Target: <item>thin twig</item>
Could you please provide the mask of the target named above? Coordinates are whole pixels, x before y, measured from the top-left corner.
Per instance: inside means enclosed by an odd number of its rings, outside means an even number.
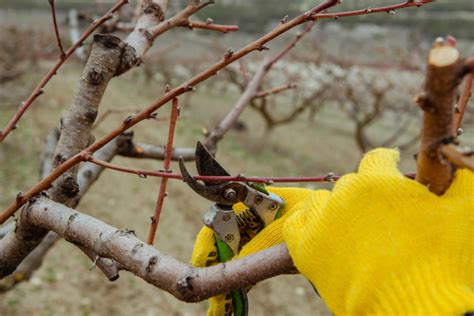
[[[170,165],[172,156],[173,147],[173,143],[175,132],[176,124],[179,114],[179,107],[178,100],[176,97],[172,102],[171,116],[169,125],[168,138],[167,143],[165,149],[165,156],[163,164],[163,172],[169,172]],[[147,244],[153,245],[158,225],[164,202],[166,195],[166,190],[168,178],[162,177],[159,192],[157,199],[155,212],[154,215],[151,219],[151,224],[147,240]]]
[[[234,32],[239,30],[239,27],[236,25],[226,25],[210,23],[197,21],[188,21],[179,26],[187,27],[191,29],[203,29],[217,31],[224,33],[224,34],[230,32]]]
[[[462,120],[470,98],[472,94],[472,90],[474,78],[474,74],[471,73],[465,76],[464,81],[462,92],[458,103],[455,107],[454,116],[454,130],[455,134],[459,134],[459,130],[461,127]]]
[[[310,18],[314,20],[321,19],[338,19],[342,17],[356,16],[361,15],[384,12],[390,14],[395,14],[395,10],[410,7],[416,6],[417,7],[421,7],[422,5],[434,2],[436,0],[409,0],[398,4],[372,8],[368,8],[350,11],[327,13],[313,14]]]
[[[92,128],[92,130],[96,129],[106,118],[112,114],[131,113],[135,114],[139,113],[140,109],[135,108],[135,109],[128,108],[130,109],[109,109],[107,110],[97,119]],[[153,117],[153,119],[160,121],[166,120],[169,118],[165,117]]]
[[[341,177],[329,172],[326,176],[306,177],[247,177],[242,175],[232,176],[202,176],[200,175],[194,176],[194,179],[199,180],[213,182],[233,181],[248,182],[271,184],[275,183],[320,182],[332,182],[336,181]],[[93,157],[88,157],[86,161],[103,167],[109,169],[125,173],[135,174],[142,178],[146,178],[148,176],[182,180],[181,174],[163,171],[157,171],[137,169],[130,168],[121,166],[97,159]]]
[[[243,62],[241,58],[239,61],[239,67],[243,77],[245,83],[247,84],[249,81],[249,76],[244,63]]]
[[[50,4],[52,17],[54,29],[57,41],[58,46],[60,51],[60,58],[64,58],[65,57],[65,53],[63,48],[61,40],[57,23],[55,5],[55,0],[48,0],[49,4]]]
[[[314,21],[308,24],[287,46],[270,60],[267,64],[266,67],[267,69],[271,68],[274,64],[288,53],[301,39],[305,34],[311,31],[311,30],[317,22],[317,20],[314,20]]]
[[[54,65],[41,80],[26,101],[22,102],[18,110],[0,133],[0,143],[4,140],[11,131],[15,129],[18,122],[34,101],[44,92],[43,89],[57,72],[57,71],[63,64],[74,52],[78,48],[82,46],[84,41],[101,25],[112,17],[113,13],[120,9],[124,5],[129,2],[126,0],[119,0],[108,12],[91,24],[81,36],[79,40],[65,52],[65,55],[60,57]]]
[[[295,89],[297,86],[296,84],[290,83],[288,84],[261,91],[256,94],[255,94],[254,98],[262,98],[272,95],[291,89]]]

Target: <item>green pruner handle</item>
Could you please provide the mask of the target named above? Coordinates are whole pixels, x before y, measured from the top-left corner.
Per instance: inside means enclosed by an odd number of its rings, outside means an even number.
[[[236,290],[232,290],[231,292],[234,316],[248,316],[248,302],[247,293],[245,289],[238,289]],[[234,257],[234,253],[229,246],[215,235],[218,257],[220,262],[226,262],[230,260]]]

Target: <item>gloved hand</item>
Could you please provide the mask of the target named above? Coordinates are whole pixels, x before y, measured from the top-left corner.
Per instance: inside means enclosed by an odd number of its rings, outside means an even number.
[[[281,217],[267,227],[252,239],[241,251],[235,258],[247,255],[279,244],[283,242],[282,227],[284,222],[293,212],[295,205],[305,200],[308,195],[313,191],[307,189],[291,188],[267,187],[268,190],[278,195],[286,202]],[[215,241],[214,232],[209,228],[204,226],[199,233],[196,239],[191,261],[192,265],[198,267],[206,267],[219,263]],[[218,296],[210,298],[209,301],[210,305],[208,311],[209,316],[232,315],[232,302],[230,294],[223,294]],[[246,211],[246,207],[240,203],[233,206],[237,215],[241,214]]]
[[[396,150],[378,149],[368,153],[361,162],[357,174],[346,175],[337,182],[332,192],[317,191],[309,195],[304,202],[296,205],[292,216],[284,223],[283,235],[291,256],[298,270],[314,284],[331,311],[336,314],[374,314],[397,315],[415,314],[432,315],[461,315],[474,309],[474,173],[467,170],[458,170],[450,187],[441,197],[433,194],[423,185],[402,175],[397,169],[399,154]]]

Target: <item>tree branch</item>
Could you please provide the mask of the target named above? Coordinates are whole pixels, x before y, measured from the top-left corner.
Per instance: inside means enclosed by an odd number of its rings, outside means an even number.
[[[215,153],[217,149],[217,143],[222,139],[224,135],[234,124],[237,119],[243,111],[247,105],[255,96],[260,88],[264,77],[268,72],[271,68],[267,68],[268,59],[264,59],[260,65],[257,71],[247,85],[244,91],[235,105],[227,114],[218,125],[217,127],[212,130],[206,138],[204,146],[210,150],[210,151]]]
[[[420,151],[417,158],[417,171],[416,180],[425,185],[434,193],[440,195],[450,186],[454,172],[453,166],[442,161],[441,157],[438,153],[438,149],[440,145],[454,138],[454,113],[453,109],[457,88],[462,78],[462,73],[463,63],[461,59],[459,51],[448,41],[443,39],[437,39],[428,56],[428,64],[424,92],[416,98],[416,101],[423,111],[423,124],[420,147]]]
[[[273,95],[290,89],[294,89],[298,86],[296,84],[290,83],[288,84],[261,91],[255,94],[254,98],[264,98],[270,95]]]
[[[459,134],[459,130],[461,127],[461,123],[472,93],[472,89],[474,80],[474,74],[470,73],[465,76],[464,81],[462,92],[458,103],[454,109],[454,130],[455,134]]]
[[[49,4],[50,4],[52,17],[55,34],[59,50],[60,50],[60,58],[64,58],[66,54],[65,53],[62,44],[61,40],[57,23],[55,5],[55,1],[53,0],[48,0]]]
[[[170,293],[180,300],[191,302],[197,302],[227,291],[238,288],[244,288],[265,279],[273,277],[281,274],[294,273],[295,269],[287,248],[284,244],[259,252],[244,258],[206,268],[194,268],[160,252],[136,238],[132,231],[123,231],[108,225],[90,216],[83,214],[40,196],[27,207],[27,218],[31,223],[56,232],[68,241],[85,247],[92,250],[102,257],[113,259],[125,270],[129,271],[151,284]]]
[[[163,160],[165,156],[165,147],[141,143],[135,143],[133,139],[133,133],[125,133],[120,136],[118,146],[118,154],[125,157],[145,159],[152,159]],[[190,147],[183,148],[173,148],[171,158],[173,161],[177,161],[181,155],[185,161],[193,161],[195,158],[195,149]]]
[[[179,26],[187,27],[191,29],[203,29],[217,31],[221,32],[225,34],[229,32],[234,32],[239,30],[239,27],[236,25],[228,25],[216,24],[212,23],[212,21],[203,22],[197,21],[188,21]]]
[[[179,108],[178,99],[173,99],[171,110],[170,122],[169,127],[167,143],[165,149],[165,155],[163,165],[163,172],[170,172],[170,166],[172,155],[173,143],[175,132],[176,123],[178,118],[180,109]],[[165,196],[167,195],[166,190],[168,178],[162,177],[161,182],[156,204],[155,212],[151,220],[151,224],[147,240],[147,244],[153,245],[158,225],[164,202]]]
[[[29,279],[37,269],[41,267],[44,257],[50,249],[60,237],[54,232],[49,232],[39,245],[19,263],[18,261],[9,261],[7,265],[0,261],[0,268],[7,270],[16,269],[13,273],[4,278],[0,287],[0,292],[9,290],[17,284]],[[85,194],[93,183],[98,179],[104,168],[93,164],[85,164],[79,169],[78,177],[79,193],[71,203],[73,207],[77,206],[80,200]],[[116,280],[118,277],[118,269],[114,263],[107,259],[99,258],[91,251],[83,247],[81,249],[94,261],[96,266],[101,269],[109,280]],[[105,146],[100,150],[96,152],[94,156],[105,161],[110,161],[117,154],[118,138]],[[50,171],[53,154],[49,148],[55,136],[56,129],[48,136],[46,151],[44,155],[44,159],[50,162],[49,165],[43,162],[43,176]],[[0,250],[0,258],[9,256],[4,253],[7,249],[3,244]],[[14,235],[15,231],[13,229],[14,225],[6,225],[8,232]],[[21,244],[14,247],[22,247],[24,242],[20,240]]]

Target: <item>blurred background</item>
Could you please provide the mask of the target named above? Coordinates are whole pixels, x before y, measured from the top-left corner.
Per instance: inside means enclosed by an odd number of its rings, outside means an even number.
[[[411,101],[423,85],[426,54],[435,38],[449,34],[457,38],[460,51],[466,56],[474,53],[474,0],[440,0],[420,8],[403,9],[393,14],[379,14],[320,21],[288,55],[276,64],[265,78],[263,89],[294,83],[296,88],[251,103],[233,128],[219,144],[217,158],[232,174],[243,173],[249,176],[316,176],[330,173],[343,174],[354,171],[363,153],[375,147],[398,147],[401,151],[401,171],[414,172],[422,113]],[[290,19],[316,5],[319,1],[237,0],[218,0],[193,18],[205,20],[210,17],[217,23],[239,25],[239,32],[223,34],[205,30],[173,29],[158,38],[141,66],[111,81],[103,100],[98,119],[102,122],[93,128],[96,138],[108,132],[126,117],[149,104],[163,93],[166,84],[174,87],[215,62],[230,48],[236,50],[273,28],[286,16]],[[90,272],[91,262],[73,246],[62,241],[52,249],[41,268],[32,278],[0,296],[0,315],[127,315],[196,315],[205,313],[208,303],[186,304],[123,271],[118,281],[109,283],[96,268]],[[47,0],[0,0],[0,124],[2,128],[59,56]],[[70,103],[89,48],[90,38],[83,49],[68,60],[20,122],[19,127],[0,145],[0,209],[9,204],[19,191],[24,191],[38,180],[40,159],[45,137],[58,124],[60,116]],[[251,77],[265,56],[273,56],[288,44],[300,30],[294,30],[271,42],[268,51],[254,53],[224,70],[180,99],[182,109],[175,141],[177,147],[193,147],[198,140],[203,140],[205,131],[213,128],[233,106],[245,87],[242,66]],[[106,170],[77,208],[115,226],[135,230],[139,238],[145,240],[159,187],[159,179],[143,179]],[[186,262],[190,259],[194,239],[202,224],[201,216],[210,205],[178,181],[171,181],[158,231],[157,248]],[[327,315],[327,311],[308,283],[301,276],[282,276],[259,284],[250,291],[251,315]],[[76,33],[81,33],[91,21],[107,11],[116,1],[84,1],[56,1],[60,31],[64,47],[70,47]],[[149,120],[134,128],[136,141],[162,146],[167,140],[169,105],[157,112],[164,120]],[[472,99],[463,123],[462,144],[474,146],[474,119]],[[161,169],[162,162],[117,157],[113,163],[143,169]],[[347,0],[333,11],[379,6],[400,1]],[[188,1],[171,1],[167,17],[184,7]],[[119,13],[125,19],[132,16],[135,0]],[[331,188],[331,184],[292,184],[316,189]],[[124,39],[127,31],[114,33]]]

